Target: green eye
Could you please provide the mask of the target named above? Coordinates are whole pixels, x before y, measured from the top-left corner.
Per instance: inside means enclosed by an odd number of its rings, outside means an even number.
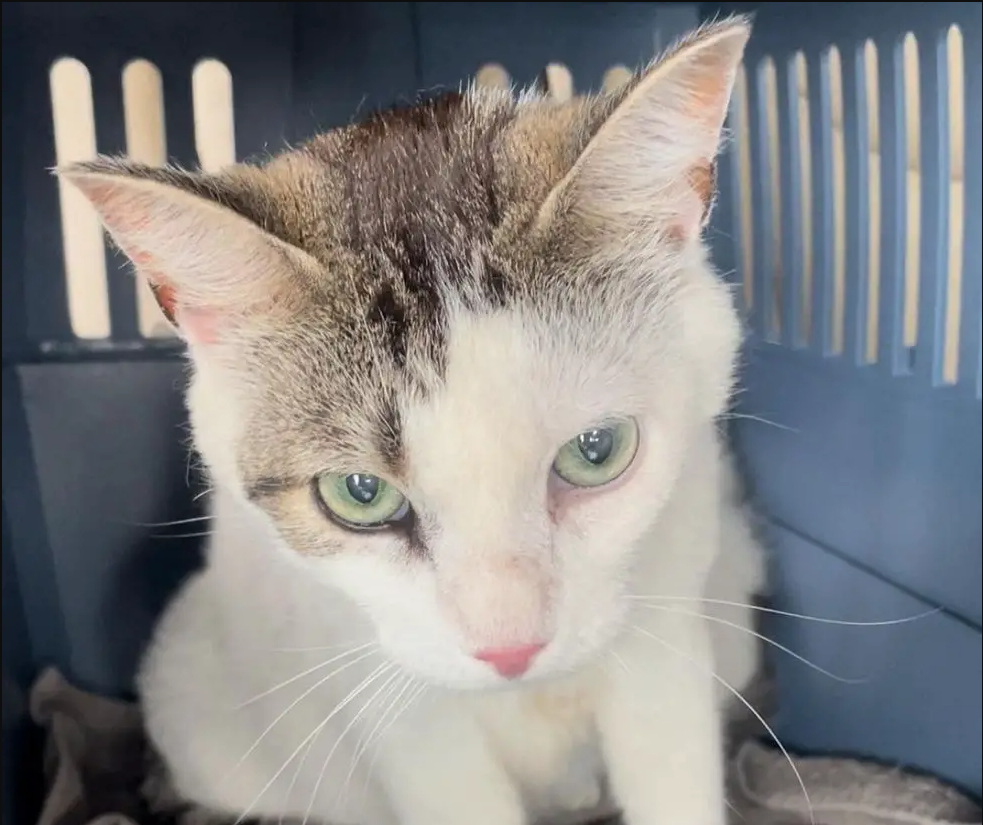
[[[379,528],[400,520],[409,512],[409,504],[405,497],[394,487],[374,475],[359,473],[346,475],[326,473],[316,479],[316,492],[321,502],[333,518],[345,526],[357,529]]]
[[[561,448],[554,461],[553,468],[556,475],[572,486],[583,488],[599,487],[614,480],[623,474],[633,462],[638,448],[639,436],[637,424],[631,419],[584,431]]]

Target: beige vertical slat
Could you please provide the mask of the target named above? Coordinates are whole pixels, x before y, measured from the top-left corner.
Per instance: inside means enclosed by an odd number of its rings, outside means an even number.
[[[965,64],[963,36],[958,26],[954,25],[948,29],[945,42],[948,85],[947,96],[949,137],[948,226],[948,261],[946,295],[944,310],[944,338],[942,352],[942,380],[946,383],[956,383],[959,371],[959,349],[963,264],[963,246],[965,227],[965,194],[964,171],[965,149]]]
[[[921,243],[922,174],[921,163],[919,52],[918,43],[913,33],[909,32],[904,38],[902,47],[903,69],[903,84],[905,107],[906,176],[905,257],[903,319],[903,341],[905,346],[911,348],[917,344],[918,334],[918,316]]]
[[[880,135],[879,76],[878,52],[875,44],[869,38],[865,43],[862,51],[866,110],[865,114],[867,142],[868,177],[867,278],[865,333],[866,338],[862,350],[865,363],[874,363],[878,357],[880,297],[882,211],[881,202],[882,180]]]
[[[135,59],[125,66],[122,75],[123,108],[127,153],[133,160],[156,166],[165,165],[167,158],[165,119],[162,78],[159,69],[146,59]],[[137,306],[139,330],[144,337],[169,337],[174,335],[174,330],[163,316],[145,279],[140,278],[137,285]]]
[[[846,238],[846,191],[845,138],[843,128],[843,84],[841,55],[837,47],[833,46],[828,50],[826,63],[830,98],[830,122],[829,126],[831,142],[832,237],[831,263],[832,284],[830,330],[830,349],[835,354],[841,354],[844,348],[845,316]]]
[[[625,65],[618,64],[609,68],[605,73],[602,80],[602,91],[609,93],[615,92],[624,86],[632,78],[633,74]]]
[[[94,209],[77,188],[58,180],[65,281],[70,324],[75,335],[84,339],[105,339],[111,332],[104,239],[101,225]],[[56,163],[60,166],[93,158],[97,155],[94,108],[90,73],[83,63],[73,58],[61,58],[53,64],[49,76],[55,144]]]
[[[802,256],[800,264],[801,274],[799,316],[799,344],[807,345],[811,338],[812,303],[813,297],[814,223],[812,172],[812,148],[809,97],[810,88],[806,56],[800,51],[793,57],[792,68],[794,72],[796,93],[795,101],[798,129],[797,139],[799,163],[796,172],[799,176],[801,249]]]
[[[771,308],[761,308],[770,313],[770,336],[776,339],[780,336],[783,323],[781,312],[783,283],[782,260],[782,229],[781,166],[781,139],[778,112],[777,70],[773,59],[769,56],[762,61],[759,69],[762,83],[763,101],[766,119],[766,137],[769,155],[768,184],[772,209],[772,260],[767,263],[771,272],[773,300]]]
[[[489,89],[508,90],[511,84],[511,80],[509,74],[505,68],[499,64],[495,63],[490,63],[481,67],[475,75],[475,84],[480,87]]]
[[[562,64],[556,63],[549,63],[544,71],[546,90],[551,98],[559,102],[568,102],[574,97],[574,82],[570,70]]]
[[[214,172],[235,162],[235,137],[233,93],[233,81],[229,69],[221,62],[215,59],[204,59],[195,66],[192,76],[192,91],[194,115],[195,143],[200,165],[205,171]]]

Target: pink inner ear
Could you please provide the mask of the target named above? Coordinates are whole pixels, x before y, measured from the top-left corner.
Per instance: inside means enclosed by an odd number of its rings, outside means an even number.
[[[676,199],[669,230],[669,234],[674,240],[683,241],[694,237],[700,233],[708,214],[710,201],[705,197],[705,193],[694,188],[690,185],[680,185],[676,194]]]
[[[132,196],[124,197],[118,184],[114,181],[107,181],[84,176],[75,180],[76,184],[98,210],[104,222],[115,234],[126,236],[144,229],[149,218],[145,203],[140,202],[147,199]]]
[[[213,310],[203,309],[189,309],[178,306],[175,311],[175,323],[186,339],[193,343],[200,344],[213,344],[217,339],[217,334],[219,323],[219,314]]]
[[[701,55],[686,88],[687,99],[685,110],[686,115],[705,129],[718,131],[727,112],[730,82],[730,59],[728,55],[714,52],[709,54]]]
[[[184,337],[195,343],[204,344],[214,343],[216,339],[218,316],[213,310],[197,308],[193,309],[181,306],[175,289],[155,266],[153,259],[147,252],[134,251],[127,254],[149,283],[160,309],[170,323],[177,327]]]
[[[187,341],[199,344],[213,344],[230,319],[227,313],[210,306],[200,306],[194,286],[189,293],[195,301],[189,302],[182,289],[174,286],[174,275],[191,277],[193,273],[178,272],[171,269],[172,264],[180,267],[180,262],[168,261],[167,248],[158,249],[156,243],[181,244],[180,240],[173,237],[174,226],[169,228],[171,235],[157,236],[158,223],[166,220],[176,210],[168,209],[168,199],[137,182],[118,176],[80,174],[71,180],[91,202],[122,252],[131,260],[141,277],[147,279],[162,312]],[[147,247],[155,250],[157,255],[147,251]]]

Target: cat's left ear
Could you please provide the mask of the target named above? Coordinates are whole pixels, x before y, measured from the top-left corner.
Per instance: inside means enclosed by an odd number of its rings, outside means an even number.
[[[751,30],[747,18],[732,18],[707,26],[685,39],[627,86],[599,125],[592,122],[587,131],[591,136],[572,168],[550,194],[540,210],[538,225],[544,228],[563,216],[573,217],[585,233],[599,241],[621,239],[640,233],[649,238],[653,232],[684,240],[698,235],[708,217],[715,192],[714,161],[720,147],[722,131],[736,74]]]
[[[210,343],[220,338],[227,330],[291,303],[306,274],[318,266],[308,254],[276,237],[260,226],[261,216],[257,213],[269,199],[253,169],[213,175],[167,168],[162,169],[113,158],[102,158],[56,170],[59,177],[77,187],[94,207],[115,244],[133,263],[139,275],[148,281],[164,314],[191,343]]]

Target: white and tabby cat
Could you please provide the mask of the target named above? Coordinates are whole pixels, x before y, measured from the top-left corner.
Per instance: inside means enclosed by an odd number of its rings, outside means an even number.
[[[701,235],[713,196],[713,167],[734,78],[750,30],[745,19],[728,19],[691,34],[616,94],[560,102],[474,89],[386,112],[327,134],[267,162],[207,174],[101,159],[60,171],[85,194],[187,341],[193,374],[187,400],[196,443],[214,488],[207,567],[186,583],[163,617],[139,679],[150,735],[185,797],[237,815],[281,815],[349,825],[517,825],[617,806],[629,825],[722,825],[725,817],[719,674],[738,689],[755,667],[753,639],[723,627],[716,662],[701,603],[710,586],[715,597],[745,603],[759,583],[758,559],[715,424],[728,403],[740,333],[729,290],[709,266]]]

